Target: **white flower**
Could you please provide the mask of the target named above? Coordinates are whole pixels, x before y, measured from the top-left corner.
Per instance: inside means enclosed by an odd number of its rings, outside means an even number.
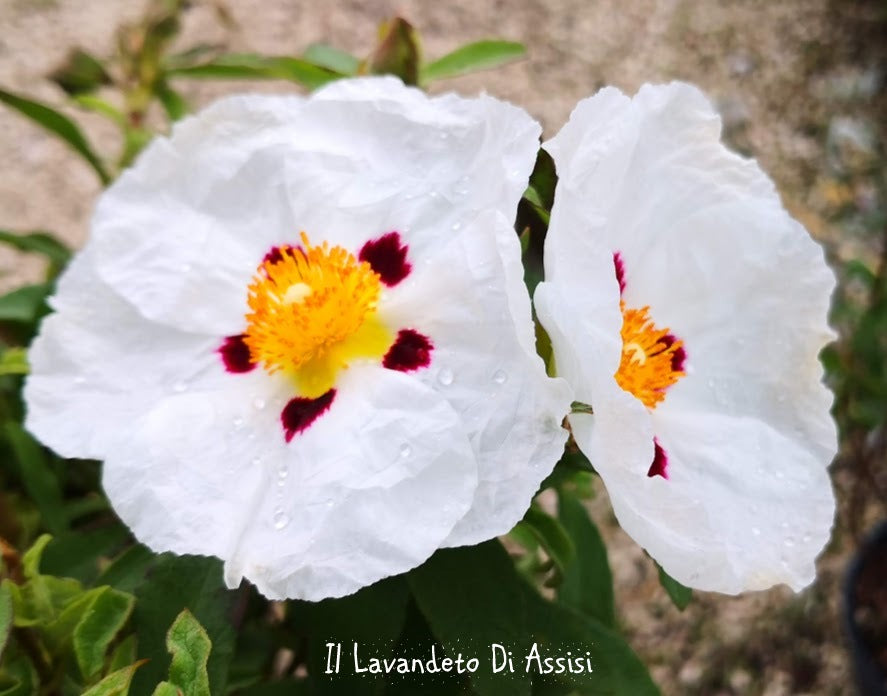
[[[227,583],[234,587],[244,575],[269,597],[321,598],[348,594],[367,584],[418,565],[439,547],[472,544],[505,532],[520,519],[539,483],[560,456],[567,433],[560,426],[572,396],[563,381],[548,379],[534,349],[534,336],[512,220],[538,149],[539,126],[521,110],[491,98],[429,97],[392,79],[371,78],[339,82],[308,97],[259,96],[226,98],[176,126],[170,139],[159,138],[99,200],[89,242],[60,280],[53,308],[30,352],[32,371],[25,388],[28,428],[62,456],[104,459],[104,486],[117,513],[155,551],[212,555],[225,559]]]
[[[580,103],[561,132],[544,146],[555,158],[559,177],[545,253],[546,280],[534,296],[539,316],[552,341],[557,369],[594,413],[569,416],[574,438],[603,478],[621,526],[679,582],[699,589],[733,593],[783,582],[798,590],[814,579],[814,558],[829,538],[835,504],[826,468],[836,452],[836,436],[818,353],[833,336],[825,321],[834,279],[819,248],[783,208],[771,182],[755,163],[731,153],[720,144],[720,120],[704,96],[690,85],[644,86],[632,100],[611,87]]]

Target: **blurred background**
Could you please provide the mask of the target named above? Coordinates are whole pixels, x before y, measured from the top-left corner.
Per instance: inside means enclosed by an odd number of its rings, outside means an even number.
[[[467,42],[494,36],[521,42],[529,49],[527,59],[496,70],[436,83],[431,91],[486,92],[518,103],[543,123],[546,137],[554,134],[580,99],[609,84],[633,94],[642,83],[680,79],[698,84],[720,108],[726,142],[739,153],[756,157],[775,182],[786,206],[822,244],[839,280],[831,321],[840,338],[823,355],[836,396],[835,416],[842,430],[842,450],[832,469],[839,505],[832,542],[820,559],[817,584],[797,596],[783,588],[734,598],[697,592],[689,608],[679,613],[660,587],[655,566],[617,527],[602,488],[592,503],[593,516],[607,538],[621,625],[665,694],[850,694],[850,659],[841,625],[841,587],[845,569],[866,532],[887,515],[887,206],[884,150],[887,125],[887,4],[881,0],[753,0],[716,2],[709,0],[464,0],[433,2],[372,0],[311,3],[288,0],[193,0],[185,10],[172,50],[210,44],[229,51],[298,56],[310,43],[325,42],[363,58],[374,48],[378,23],[398,13],[421,32],[425,58],[436,58]],[[51,104],[76,120],[100,153],[119,149],[121,132],[99,115],[71,106],[63,90],[49,78],[78,46],[103,59],[116,51],[117,27],[140,20],[144,3],[115,0],[0,0],[0,87]],[[61,142],[7,108],[0,108],[0,228],[17,231],[50,230],[76,248],[85,241],[92,207],[101,187],[93,171]],[[226,92],[300,90],[284,81],[174,80],[171,85],[195,108]],[[41,275],[40,260],[4,249],[0,253],[0,290],[5,291]],[[862,619],[883,632],[886,618],[873,602]],[[159,107],[145,115],[150,122],[164,123]],[[880,645],[887,664],[887,643],[882,632]]]

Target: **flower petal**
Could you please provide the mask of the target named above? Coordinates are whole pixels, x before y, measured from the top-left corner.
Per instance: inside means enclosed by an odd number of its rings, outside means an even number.
[[[570,421],[591,421],[573,431],[606,483],[620,522],[675,578],[694,587],[731,593],[784,581],[798,589],[812,579],[812,557],[827,539],[834,502],[825,469],[836,452],[836,429],[830,417],[831,395],[823,385],[818,353],[833,336],[825,320],[834,281],[820,249],[782,207],[772,183],[754,162],[731,153],[720,144],[720,120],[704,96],[690,85],[644,86],[633,100],[610,88],[579,104],[564,129],[545,146],[555,157],[559,180],[546,249],[546,282],[537,293],[537,311],[552,340],[558,365],[582,399],[589,398],[596,415]],[[683,375],[654,410],[644,413],[632,396],[621,405],[609,398],[614,359],[620,349],[618,307],[620,283],[628,307],[647,307],[657,326],[667,327],[684,342]],[[654,460],[653,436],[668,455],[668,478],[647,475]],[[787,519],[767,501],[786,498],[785,513],[809,520],[789,534],[779,526]],[[591,295],[610,303],[596,314],[585,307]],[[765,517],[757,526],[748,510],[757,507]],[[623,265],[620,279],[612,262],[615,253]],[[748,544],[753,525],[762,535]],[[772,467],[769,477],[749,472]],[[791,550],[783,543],[791,535]]]

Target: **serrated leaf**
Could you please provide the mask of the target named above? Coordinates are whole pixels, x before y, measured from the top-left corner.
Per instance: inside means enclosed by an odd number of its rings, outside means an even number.
[[[27,351],[23,348],[10,348],[3,351],[0,355],[0,376],[5,375],[24,375],[29,373],[29,366],[27,360]]]
[[[206,78],[215,79],[278,79],[292,81],[313,89],[339,78],[338,74],[298,58],[262,56],[254,54],[224,54],[202,64],[167,68],[167,74],[172,77]]]
[[[692,590],[675,580],[663,570],[663,568],[656,562],[660,584],[665,590],[675,607],[682,611],[688,606],[692,598]]]
[[[149,658],[150,662],[136,674],[132,688],[133,695],[150,694],[156,684],[166,676],[170,662],[165,645],[165,638],[168,628],[183,609],[187,608],[205,629],[213,645],[207,667],[212,693],[225,694],[228,669],[234,649],[235,633],[229,617],[236,593],[226,590],[222,580],[223,574],[220,560],[202,557],[162,555],[157,560],[149,575],[135,590],[137,601],[132,623],[136,628],[140,656]]]
[[[77,624],[73,634],[73,643],[75,656],[82,675],[89,681],[101,671],[108,648],[131,614],[135,601],[133,596],[105,586],[92,591],[97,593],[89,609]]]
[[[100,159],[94,152],[77,125],[65,116],[45,104],[0,89],[0,100],[24,116],[60,138],[83,157],[94,169],[102,183],[106,186],[110,181],[110,177]]]
[[[528,510],[520,524],[526,526],[536,537],[550,558],[558,567],[561,573],[575,561],[576,551],[572,541],[560,522],[546,513],[533,503]]]
[[[582,502],[567,493],[559,492],[558,518],[573,541],[576,549],[576,560],[565,569],[562,582],[558,589],[557,596],[560,601],[586,616],[596,619],[606,626],[615,627],[615,614],[612,576],[607,557],[607,551],[601,536]]]
[[[30,548],[22,555],[22,571],[26,579],[29,580],[36,578],[39,574],[39,568],[43,552],[52,539],[51,534],[44,534],[37,538]]]
[[[12,583],[8,581],[3,581],[0,585],[0,658],[2,658],[3,654],[8,638],[13,626],[13,608],[11,592],[8,586]]]
[[[659,692],[644,665],[620,636],[593,619],[581,616],[568,608],[545,600],[529,585],[523,585],[528,624],[540,659],[547,657],[565,657],[568,650],[575,656],[589,659],[592,671],[540,674],[538,661],[529,653],[520,660],[520,669],[530,667],[534,684],[556,682],[570,686],[569,693],[594,694],[612,694],[638,696],[658,696]]]
[[[152,696],[183,696],[183,692],[175,686],[168,682],[160,682],[152,693]]]
[[[43,283],[20,287],[0,297],[0,322],[19,322],[33,325],[47,310],[45,302],[47,296],[52,288],[51,284]]]
[[[494,642],[519,655],[528,648],[530,640],[524,608],[523,585],[510,558],[498,541],[490,541],[478,546],[439,550],[420,567],[410,572],[407,577],[415,599],[434,635],[453,657],[458,653],[487,656]],[[517,696],[530,694],[530,676],[519,670],[512,674],[493,674],[490,660],[484,659],[475,673],[470,675],[472,687],[479,696]]]
[[[39,508],[44,526],[52,533],[62,533],[68,528],[68,522],[64,513],[62,492],[58,480],[50,467],[48,455],[32,437],[17,422],[9,421],[4,426],[4,433],[13,453],[19,478],[30,496]],[[41,543],[42,537],[35,545],[42,543],[40,554],[48,541]]]
[[[82,696],[127,696],[132,679],[137,669],[146,662],[143,660],[112,672],[95,685],[83,693]]]
[[[131,634],[122,640],[114,649],[111,655],[108,667],[109,672],[118,671],[136,662],[137,654],[137,642],[135,634]]]
[[[449,78],[471,72],[497,67],[524,57],[526,52],[525,48],[521,43],[498,40],[484,40],[465,45],[442,57],[424,66],[421,71],[421,79],[423,84],[442,79]]]
[[[316,43],[311,45],[304,51],[302,58],[306,61],[323,68],[348,76],[357,74],[360,64],[359,59],[348,53],[326,44]]]
[[[172,624],[167,635],[166,646],[172,657],[169,675],[169,683],[175,685],[184,696],[210,696],[207,662],[212,648],[211,640],[204,629],[189,611],[185,608]]]

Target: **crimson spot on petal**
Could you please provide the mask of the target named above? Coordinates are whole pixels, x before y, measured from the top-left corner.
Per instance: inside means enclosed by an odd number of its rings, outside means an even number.
[[[288,402],[281,413],[281,419],[285,432],[286,442],[290,442],[295,435],[304,431],[319,417],[328,410],[332,403],[336,393],[336,389],[331,389],[319,397],[313,399],[302,397],[295,397]]]
[[[244,340],[245,335],[243,334],[226,337],[223,343],[218,349],[226,369],[229,373],[245,373],[250,371],[256,367],[256,363],[252,361],[251,355],[249,349]]]
[[[626,286],[625,279],[625,273],[624,264],[620,252],[615,252],[613,255],[614,264],[616,277],[620,288],[620,294],[624,292]]]
[[[668,467],[668,459],[665,451],[660,445],[654,436],[654,456],[653,461],[648,471],[648,477],[660,476],[668,480],[667,465]]]
[[[407,260],[408,245],[402,244],[399,232],[390,232],[376,239],[366,242],[359,252],[359,259],[368,263],[381,278],[382,282],[389,286],[396,285],[409,275],[412,267]]]
[[[430,363],[433,345],[429,338],[412,329],[404,329],[399,331],[396,340],[383,359],[383,366],[389,369],[406,372],[416,370],[423,367],[427,367]]]
[[[683,372],[686,359],[686,352],[683,347],[679,347],[672,355],[671,364],[671,369],[676,372]],[[660,342],[666,345],[666,349],[679,340],[673,335],[669,334],[660,339]]]
[[[298,246],[288,245],[283,245],[279,246],[273,246],[266,254],[263,259],[263,264],[266,262],[270,262],[273,264],[277,263],[282,260],[283,254],[290,251],[290,250],[299,248]]]

